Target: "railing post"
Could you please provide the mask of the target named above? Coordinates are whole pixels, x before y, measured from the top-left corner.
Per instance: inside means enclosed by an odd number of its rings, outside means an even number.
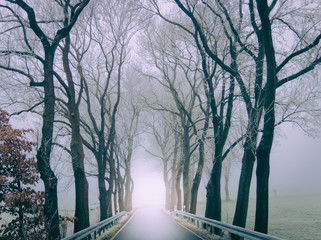
[[[206,229],[207,231],[207,224],[205,223],[203,223],[203,229]]]

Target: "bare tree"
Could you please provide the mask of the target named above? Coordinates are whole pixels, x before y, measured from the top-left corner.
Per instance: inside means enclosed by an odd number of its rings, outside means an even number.
[[[85,101],[87,112],[83,112],[82,125],[84,134],[83,139],[84,144],[94,155],[97,163],[98,173],[96,175],[98,179],[100,206],[100,219],[102,220],[112,215],[112,197],[116,175],[116,164],[114,155],[115,149],[116,125],[116,119],[118,107],[120,102],[121,88],[121,82],[123,78],[123,69],[128,53],[128,48],[129,42],[136,30],[137,24],[137,14],[135,4],[125,1],[114,1],[107,3],[103,1],[96,3],[95,9],[95,13],[92,20],[93,24],[89,34],[91,41],[90,51],[82,57],[78,52],[76,57],[78,73],[84,83]],[[108,185],[108,190],[106,187],[106,182]]]
[[[174,133],[171,128],[170,124],[167,119],[167,118],[171,119],[171,117],[166,117],[163,115],[167,113],[159,113],[159,115],[156,115],[157,121],[153,120],[153,123],[149,124],[149,127],[154,138],[160,150],[159,154],[152,152],[148,150],[149,153],[153,156],[160,159],[162,163],[163,173],[163,177],[165,188],[165,207],[168,211],[171,207],[171,201],[174,201],[174,206],[175,204],[173,195],[175,195],[175,166],[177,160],[175,156],[175,150],[177,155],[177,149],[172,147],[176,145],[173,141],[175,141],[174,137]]]
[[[120,210],[131,211],[132,209],[132,196],[134,188],[134,184],[131,173],[132,169],[132,155],[135,148],[135,140],[139,132],[139,123],[140,109],[134,101],[134,99],[129,99],[128,101],[124,100],[123,106],[121,110],[119,119],[118,123],[117,140],[117,154],[119,158],[118,167],[118,177],[116,180],[116,184],[120,192],[119,203]],[[119,166],[123,166],[122,167],[124,171],[124,176],[121,176]]]
[[[34,7],[21,0],[14,1],[8,0],[8,5],[1,5],[2,8],[7,10],[16,17],[17,21],[21,24],[22,35],[23,35],[28,51],[21,54],[36,57],[43,65],[44,80],[40,82],[35,82],[33,78],[27,72],[13,68],[8,64],[5,68],[10,71],[13,71],[22,74],[30,79],[30,85],[33,86],[43,87],[44,91],[44,107],[42,133],[42,137],[41,144],[37,153],[37,168],[44,183],[45,187],[45,204],[44,209],[46,230],[48,231],[47,239],[59,239],[59,224],[57,198],[57,179],[50,166],[50,155],[52,146],[54,117],[55,97],[53,75],[53,70],[55,53],[59,43],[70,31],[76,22],[81,12],[89,2],[89,0],[81,1],[74,6],[71,5],[68,1],[64,3],[62,10],[64,11],[64,18],[69,20],[67,25],[62,27],[58,26],[57,32],[52,37],[45,33],[46,29],[42,29],[39,24],[35,11],[36,7]],[[26,28],[21,20],[21,18],[11,6],[17,5],[24,13],[28,20],[27,21],[31,30],[37,37],[41,44],[44,57],[41,57],[34,53],[32,47],[29,43]],[[18,54],[14,49],[10,50],[6,54]]]
[[[263,31],[260,24],[256,23],[258,19],[256,16],[256,7],[252,0],[248,5],[249,11],[249,15],[244,15],[243,5],[243,1],[236,2],[232,4],[219,1],[212,2],[206,1],[199,2],[191,1],[175,1],[176,4],[192,22],[182,24],[174,19],[164,16],[161,12],[157,1],[150,1],[154,8],[154,12],[163,19],[183,29],[195,37],[195,41],[204,60],[207,56],[211,59],[224,71],[237,81],[240,92],[244,102],[244,106],[247,112],[249,121],[245,136],[244,152],[238,199],[234,221],[235,225],[245,226],[245,222],[248,203],[248,196],[253,167],[257,152],[256,148],[260,122],[264,110],[265,114],[270,111],[263,106],[267,104],[267,76],[264,70],[264,43]],[[290,61],[302,54],[307,54],[312,47],[317,47],[320,37],[316,33],[310,42],[305,40],[306,45],[298,50],[301,40],[298,41],[299,44],[294,44],[294,51],[284,60],[282,60],[277,72],[283,69],[286,71],[278,74],[283,77],[286,76],[287,69],[283,67],[286,65],[293,66]],[[314,69],[316,65],[320,62],[320,58],[314,54],[311,61],[304,66],[295,73],[278,81],[277,85],[278,87]],[[272,23],[279,21],[295,35],[298,36],[298,31],[294,31],[292,26],[287,21],[281,20],[287,15],[276,9],[272,10],[277,6],[283,6],[285,3],[276,4],[279,2],[274,0],[269,8],[268,12],[274,11],[272,19],[276,19]],[[229,49],[230,57],[232,61],[230,65],[224,63],[226,56],[219,49],[215,47],[219,39],[218,35],[222,37],[230,43]],[[215,27],[222,29],[222,34],[214,35],[211,23],[213,19],[217,19]],[[316,25],[318,21],[311,16],[312,21],[310,30],[305,30],[306,33],[311,32]],[[217,207],[207,213],[216,211],[219,215],[220,210]],[[213,134],[217,134],[220,128],[219,126]],[[219,178],[219,171],[213,174]],[[210,21],[206,20],[208,16],[212,16]],[[253,79],[247,83],[244,79]],[[247,66],[243,66],[249,58]],[[190,27],[191,23],[194,28],[192,31]],[[218,112],[212,109],[212,114]],[[251,38],[255,32],[255,39]],[[215,130],[215,116],[213,122]],[[215,145],[218,150],[220,145]],[[220,179],[215,179],[215,183]],[[289,49],[288,46],[283,49]]]
[[[230,9],[219,0],[214,4],[210,4],[204,1],[203,3],[215,16],[219,16],[225,30],[225,36],[230,40],[232,36],[238,48],[255,61],[254,89],[255,99],[253,106],[251,100],[251,89],[246,89],[243,78],[243,73],[237,68],[229,67],[223,63],[216,53],[211,50],[207,36],[206,25],[202,22],[202,18],[192,10],[197,6],[190,3],[184,6],[180,1],[175,1],[178,5],[191,20],[195,28],[198,32],[200,41],[205,52],[223,69],[231,74],[237,80],[249,117],[248,128],[243,161],[248,167],[242,168],[239,193],[238,199],[244,198],[238,202],[236,211],[235,220],[241,216],[246,216],[249,184],[251,180],[251,171],[255,157],[255,151],[258,158],[264,156],[263,165],[259,164],[257,172],[259,178],[264,180],[259,180],[257,195],[265,196],[265,200],[260,202],[265,204],[263,208],[257,208],[265,210],[264,214],[258,210],[257,217],[258,221],[263,221],[263,224],[257,223],[261,226],[265,224],[266,228],[259,231],[267,232],[267,197],[268,189],[267,185],[268,173],[268,158],[273,141],[274,117],[274,105],[275,99],[273,87],[269,82],[273,74],[274,62],[273,57],[267,55],[274,53],[273,49],[269,48],[269,54],[266,53],[268,47],[264,44],[272,44],[271,36],[269,39],[268,32],[271,27],[267,26],[268,29],[263,30],[263,18],[260,25],[256,23],[255,8],[253,1],[249,1],[249,16],[248,21],[253,30],[241,36],[242,32],[240,31],[245,18],[242,11],[243,1],[239,1],[238,12],[238,16],[232,19],[233,7]],[[297,72],[282,80],[278,80],[274,76],[276,87],[280,86],[287,82],[297,78],[303,74],[313,70],[320,61],[319,56],[314,56],[311,61]],[[321,35],[316,35],[312,43],[307,45],[301,49],[293,52],[277,68],[277,72],[279,71],[294,58],[300,55],[306,53],[318,44]],[[263,136],[257,150],[256,148],[256,141],[259,131],[258,127],[261,119],[263,108],[264,113]],[[255,32],[257,40],[257,48],[253,51],[252,44],[246,42],[251,34]],[[269,15],[276,5],[277,1],[273,1],[272,4],[265,9],[265,14]],[[268,68],[265,75],[263,61],[266,54],[266,60],[267,66],[272,63],[272,69]],[[244,217],[240,222],[245,225]],[[264,20],[270,24],[274,21]],[[263,76],[267,77],[265,83]],[[275,10],[277,16],[279,11]],[[259,14],[261,19],[262,12]],[[232,57],[235,61],[238,59]],[[245,176],[245,182],[242,176]],[[284,5],[280,2],[280,6]],[[288,27],[290,26],[283,22]],[[234,221],[234,224],[239,224]],[[279,75],[282,75],[280,71]]]
[[[80,131],[80,117],[79,108],[83,91],[83,83],[76,82],[75,80],[74,74],[70,65],[70,57],[71,37],[69,32],[65,39],[64,45],[62,48],[62,58],[63,68],[65,75],[66,81],[65,85],[63,80],[56,72],[55,77],[59,78],[62,85],[63,92],[67,99],[67,102],[60,98],[57,100],[65,106],[61,106],[63,115],[69,120],[68,126],[71,130],[70,150],[68,151],[71,155],[72,165],[74,173],[75,193],[76,193],[75,202],[75,215],[74,232],[77,232],[88,227],[89,227],[89,211],[88,188],[88,184],[85,173],[84,158],[84,152],[82,138]],[[76,85],[80,85],[78,97],[76,90]],[[64,25],[68,25],[68,19],[65,19]]]
[[[216,31],[220,35],[219,31],[223,32],[228,38],[228,46],[225,48],[218,48],[217,45],[224,46],[226,44],[217,40],[211,39],[212,46],[205,49],[203,41],[205,38],[204,33],[196,18],[193,13],[202,18],[203,15],[195,12],[199,4],[195,2],[186,2],[185,6],[179,1],[175,1],[177,5],[191,20],[192,25],[185,19],[184,24],[181,16],[180,20],[167,17],[161,12],[157,1],[150,1],[154,8],[154,12],[166,21],[184,30],[188,35],[194,39],[194,44],[198,50],[202,61],[202,71],[206,85],[207,91],[206,95],[211,108],[211,114],[214,133],[215,156],[212,174],[207,186],[207,205],[206,216],[212,218],[219,220],[221,219],[221,195],[220,186],[222,163],[227,154],[240,140],[234,143],[224,152],[226,142],[231,124],[235,84],[235,76],[231,75],[228,77],[223,76],[225,71],[237,68],[236,62],[237,54],[235,47],[235,41],[223,27]],[[220,64],[214,63],[217,59],[206,52],[210,49],[212,53],[224,55],[223,60],[220,60]],[[225,49],[230,49],[228,58],[227,59]],[[216,72],[217,65],[221,67],[222,71]],[[221,21],[216,15],[214,22]],[[229,60],[229,64],[223,62]],[[217,89],[219,93],[214,93]],[[217,36],[212,34],[209,36]]]
[[[199,118],[198,114],[193,120],[193,114],[196,108],[196,94],[199,90],[202,82],[197,82],[198,72],[190,68],[198,68],[193,61],[198,61],[193,59],[193,54],[187,50],[185,53],[179,51],[177,47],[174,43],[180,41],[178,38],[171,38],[172,32],[168,31],[171,28],[168,28],[165,33],[164,29],[153,33],[154,36],[148,35],[147,38],[147,47],[154,65],[158,69],[160,77],[146,73],[147,76],[156,81],[167,90],[171,97],[174,105],[169,108],[164,106],[154,107],[154,110],[169,111],[176,115],[180,121],[182,136],[182,151],[184,160],[182,172],[183,176],[183,181],[184,203],[186,210],[190,210],[190,189],[191,185],[190,180],[190,168],[191,164],[190,160],[190,156],[197,146],[191,143],[191,139],[197,132],[196,126],[194,124],[195,119]],[[187,61],[186,66],[180,61],[180,57]],[[188,46],[188,43],[183,40],[181,44]],[[173,44],[168,48],[167,42],[172,42]],[[185,83],[180,79],[189,79]],[[164,37],[160,41],[160,33]],[[193,90],[189,92],[188,88],[193,88]]]

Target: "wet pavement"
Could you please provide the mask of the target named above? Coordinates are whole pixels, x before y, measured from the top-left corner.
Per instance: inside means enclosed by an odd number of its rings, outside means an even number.
[[[201,239],[189,231],[178,224],[163,212],[162,210],[155,207],[147,207],[143,208],[139,208],[131,219],[123,229],[118,234],[113,240],[201,240]]]

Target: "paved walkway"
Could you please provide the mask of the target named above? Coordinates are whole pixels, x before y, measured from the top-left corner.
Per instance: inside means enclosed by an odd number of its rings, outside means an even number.
[[[151,207],[147,207],[138,209],[132,218],[122,230],[113,240],[202,240],[178,224],[168,216],[159,209]]]

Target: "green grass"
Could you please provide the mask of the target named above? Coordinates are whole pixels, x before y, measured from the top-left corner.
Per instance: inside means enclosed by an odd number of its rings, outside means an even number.
[[[321,239],[321,195],[312,195],[310,196],[282,197],[270,199],[269,226],[269,234],[275,236],[286,239],[310,240],[317,239]],[[235,201],[231,201],[222,203],[222,221],[231,224],[233,220],[235,205]],[[247,228],[252,229],[254,228],[255,212],[255,200],[251,200],[249,207],[247,224]],[[197,215],[204,216],[205,210],[205,204],[198,204]]]

